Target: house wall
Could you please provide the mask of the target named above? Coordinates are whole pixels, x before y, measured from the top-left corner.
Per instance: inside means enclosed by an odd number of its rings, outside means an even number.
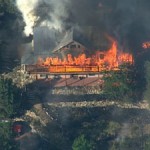
[[[60,49],[60,52],[63,58],[64,58],[68,55],[66,54],[70,54],[75,57],[85,52],[86,48],[86,47],[81,44],[81,43],[74,41],[64,47]]]
[[[30,75],[34,76],[34,78],[38,79],[36,80],[41,79],[49,79],[60,78],[58,79],[62,78],[61,79],[76,78],[96,78],[94,77],[98,78],[100,77],[101,79],[102,77],[102,75],[100,74],[90,74],[92,75],[88,74],[78,74],[64,75],[59,74],[57,75],[52,75],[41,73],[42,74],[38,73],[36,74],[32,74],[34,75],[30,74]]]

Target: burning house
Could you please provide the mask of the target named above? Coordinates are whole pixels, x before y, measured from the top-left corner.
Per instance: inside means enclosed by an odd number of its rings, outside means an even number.
[[[136,55],[141,52],[141,42],[149,39],[149,26],[148,15],[149,10],[147,1],[141,2],[136,0],[132,1],[105,1],[101,0],[95,1],[86,0],[82,1],[82,6],[80,1],[55,1],[51,2],[47,0],[43,1],[38,1],[34,3],[34,7],[31,8],[31,5],[27,5],[30,11],[26,12],[24,6],[21,10],[25,16],[26,27],[28,27],[25,33],[32,33],[32,28],[34,28],[33,32],[34,38],[34,51],[29,50],[28,56],[23,59],[22,64],[24,64],[24,70],[31,75],[42,75],[43,77],[47,76],[51,78],[56,75],[64,76],[69,77],[75,74],[79,75],[83,74],[87,76],[90,74],[94,74],[98,75],[104,70],[118,70],[120,65],[124,63],[133,63],[133,59],[132,55],[126,52],[126,50],[134,54],[134,58],[137,59]],[[85,38],[80,38],[74,35],[74,34],[71,30],[65,35],[58,36],[58,32],[61,31],[65,32],[72,27],[77,27],[82,30],[86,30],[85,32],[92,37],[90,40],[86,41]],[[105,34],[110,35],[117,40],[109,41],[110,46],[106,48],[100,47],[98,43],[105,43],[101,38],[94,42],[96,37],[104,37]],[[143,45],[144,49],[150,45],[147,43]],[[86,28],[94,28],[94,32],[90,30]],[[92,47],[92,44],[90,42],[97,44],[96,46]],[[42,27],[47,25],[47,30]],[[39,31],[37,27],[42,29]],[[57,32],[53,32],[55,29]]]
[[[71,78],[81,78],[79,79],[88,78],[97,78],[101,77],[101,72],[104,71],[115,70],[119,70],[119,66],[124,63],[128,63],[132,64],[133,62],[133,58],[131,54],[118,50],[117,43],[117,41],[112,41],[111,46],[108,50],[97,50],[91,55],[87,54],[90,49],[92,44],[85,40],[87,39],[80,35],[81,34],[76,34],[73,30],[69,30],[66,34],[58,44],[53,50],[52,53],[52,57],[50,54],[50,50],[44,51],[39,50],[34,52],[36,56],[36,61],[32,64],[24,64],[24,71],[33,76],[37,79],[43,79],[50,78],[48,79],[57,78],[64,78],[62,79]],[[46,53],[47,51],[47,55],[45,55]]]
[[[31,43],[26,43],[24,46],[24,53],[21,60],[21,63],[27,65],[36,64],[37,61],[39,57],[44,59],[49,56],[50,56],[52,52],[50,51],[52,50],[56,47],[58,39],[59,36],[57,36],[58,32],[54,29],[51,29],[51,30],[47,27],[45,26],[41,26],[43,27],[35,27],[33,30],[33,39]]]
[[[90,46],[88,46],[85,38],[80,34],[78,33],[77,35],[77,31],[76,31],[73,29],[72,29],[67,32],[66,33],[64,37],[56,47],[53,51],[54,54],[59,55],[59,57],[66,58],[67,54],[72,54],[74,57],[79,55],[83,53],[85,53],[85,52],[88,48]]]

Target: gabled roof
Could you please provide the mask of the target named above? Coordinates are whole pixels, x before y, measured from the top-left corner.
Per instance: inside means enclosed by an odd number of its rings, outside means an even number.
[[[67,45],[73,42],[74,38],[73,40],[73,30],[69,31],[65,34],[65,36],[64,37],[56,47],[53,51],[54,52],[55,52]]]
[[[86,41],[88,40],[77,30],[72,29],[68,31],[67,31],[64,37],[60,42],[57,47],[52,51],[55,52],[56,52],[62,48],[68,45],[74,41],[75,41],[81,44],[86,47],[89,47],[86,45],[90,43]]]

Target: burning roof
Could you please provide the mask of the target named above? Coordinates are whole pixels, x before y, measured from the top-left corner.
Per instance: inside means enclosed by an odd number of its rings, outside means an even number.
[[[53,52],[57,52],[59,50],[72,42],[73,42],[74,38],[73,40],[73,31],[71,30],[72,31],[68,31],[64,37],[56,47],[53,51]]]
[[[81,31],[78,30],[74,28],[73,28],[69,30],[68,30],[65,35],[53,51],[53,52],[57,52],[66,46],[74,42],[75,41],[79,43],[83,46],[87,48],[89,48],[90,44],[88,40],[85,36],[85,35],[82,34]]]
[[[115,41],[113,41],[112,46],[109,50],[105,51],[97,51],[96,53],[89,57],[87,57],[85,53],[78,55],[80,56],[74,57],[70,54],[68,54],[66,58],[62,59],[58,57],[48,57],[44,60],[41,58],[40,57],[36,65],[43,66],[47,66],[49,71],[49,72],[53,73],[72,72],[99,72],[103,70],[113,70],[118,68],[120,64],[127,63],[133,64],[133,58],[131,54],[122,52],[123,51],[118,51],[117,46],[117,42]]]

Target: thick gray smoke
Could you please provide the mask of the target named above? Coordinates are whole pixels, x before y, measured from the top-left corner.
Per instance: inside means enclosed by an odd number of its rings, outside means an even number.
[[[69,17],[66,21],[65,25],[72,25],[76,24],[84,28],[86,26],[94,26],[93,33],[95,38],[98,37],[98,33],[100,36],[104,35],[101,33],[106,33],[111,36],[114,37],[125,50],[136,51],[136,52],[141,49],[142,42],[150,38],[149,34],[150,28],[150,20],[149,22],[150,14],[150,4],[149,0],[125,0],[93,0],[95,1],[87,0],[78,0],[74,1],[72,0],[68,11],[69,13]],[[100,39],[99,37],[97,42],[102,42],[101,38]]]
[[[25,21],[30,30],[25,32],[31,32],[32,27],[35,26],[47,25],[48,26],[60,30],[65,30],[74,27],[79,27],[94,41],[96,46],[101,46],[97,43],[107,43],[105,40],[105,33],[115,38],[119,43],[122,48],[126,50],[132,50],[137,52],[141,47],[142,42],[149,39],[150,37],[149,33],[150,29],[150,20],[149,22],[150,14],[150,1],[148,0],[117,0],[93,0],[95,1],[87,0],[29,0],[24,0],[24,3],[22,0],[18,0],[17,4],[23,13],[24,15]]]
[[[11,71],[15,66],[19,64],[19,59],[20,59],[18,50],[19,48],[19,46],[22,41],[22,34],[24,26],[23,19],[20,12],[18,10],[14,3],[14,1],[9,0],[7,1],[0,1],[0,73],[7,72]]]
[[[67,5],[69,0],[56,0],[58,1],[52,0],[27,0],[21,1],[23,0],[17,0],[17,2],[16,2],[18,7],[22,13],[24,18],[24,20],[26,24],[25,32],[27,35],[33,32],[33,27],[42,26],[46,26],[44,25],[51,27],[49,28],[54,28],[56,29],[61,30],[63,26],[63,20],[66,20],[63,18],[68,18],[68,14],[67,9],[66,11]]]

